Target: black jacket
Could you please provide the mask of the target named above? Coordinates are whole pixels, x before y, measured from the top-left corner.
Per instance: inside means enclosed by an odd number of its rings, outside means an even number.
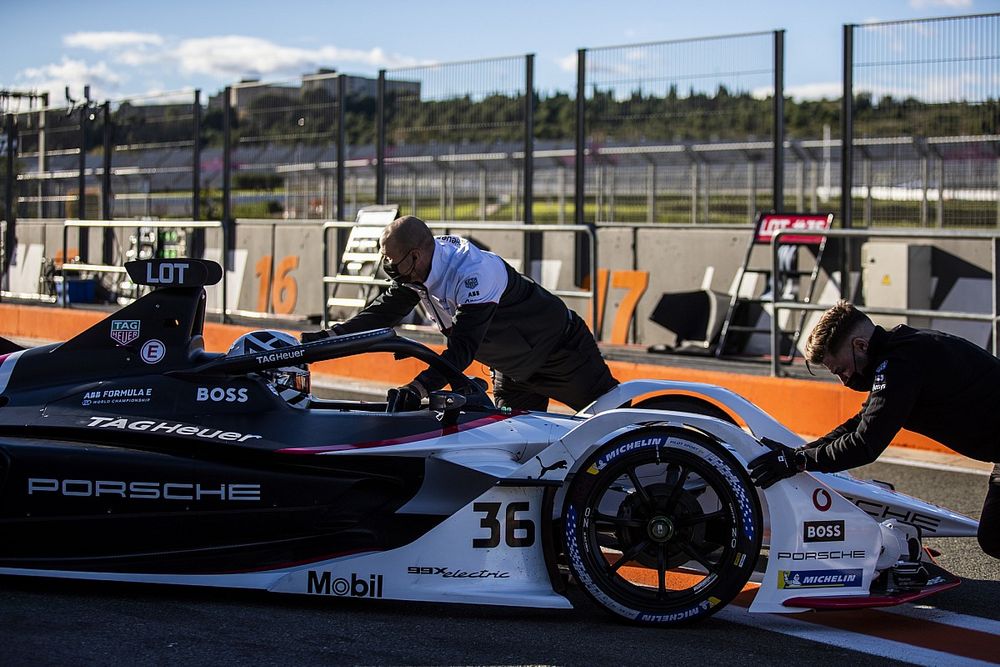
[[[543,365],[566,331],[569,318],[568,309],[562,301],[503,262],[506,273],[506,285],[498,303],[460,304],[451,327],[442,331],[448,339],[447,348],[442,356],[464,371],[474,359],[515,379],[524,381]],[[334,327],[336,332],[343,334],[396,325],[421,301],[420,286],[394,283],[354,318]],[[415,378],[430,392],[446,384],[444,377],[430,368]]]
[[[969,341],[937,331],[915,329],[901,324],[888,332],[877,326],[869,344],[869,354],[874,372],[873,386],[860,412],[827,435],[808,444],[805,450],[807,470],[834,472],[870,463],[881,454],[902,427],[929,437],[968,457],[983,461],[1000,462],[1000,359]]]

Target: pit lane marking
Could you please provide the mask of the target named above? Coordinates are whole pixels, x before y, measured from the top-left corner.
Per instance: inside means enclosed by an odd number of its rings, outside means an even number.
[[[759,588],[759,584],[749,583],[728,607],[715,614],[717,618],[770,631],[875,655],[926,665],[977,665],[1000,664],[1000,621],[939,610],[925,604],[905,605],[890,608],[837,611],[807,612],[793,615],[771,614],[751,614],[747,611]],[[643,585],[656,585],[653,571],[646,568],[626,566],[620,570],[626,578]],[[668,575],[668,587],[689,586],[699,576],[671,571]]]
[[[885,608],[880,611],[888,613],[931,621],[937,623],[963,628],[996,635],[1000,643],[1000,621],[976,616],[971,616],[936,608],[925,604],[916,604]],[[998,647],[998,659],[1000,659],[1000,647]]]
[[[945,649],[939,650],[867,633],[841,630],[820,623],[813,617],[766,614],[752,615],[735,604],[716,612],[715,618],[832,646],[930,667],[943,666],[977,667],[997,664],[1000,659],[1000,637],[986,634],[979,643],[978,654],[991,656],[987,661],[956,654]],[[912,639],[917,639],[921,633],[941,633],[942,629],[933,627],[934,623],[926,623],[927,627],[913,634]],[[862,617],[872,610],[855,612],[816,612],[813,616],[850,613]],[[859,624],[871,629],[877,621],[872,618],[860,618]],[[923,637],[932,641],[934,637]]]

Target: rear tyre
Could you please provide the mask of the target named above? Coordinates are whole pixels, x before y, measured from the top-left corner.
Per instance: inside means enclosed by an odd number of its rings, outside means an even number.
[[[657,429],[638,430],[600,449],[576,474],[566,495],[563,516],[564,544],[570,567],[587,595],[611,614],[643,625],[674,626],[705,618],[725,606],[743,589],[753,570],[760,551],[763,524],[756,494],[743,468],[729,456],[722,447],[700,434],[684,429]]]

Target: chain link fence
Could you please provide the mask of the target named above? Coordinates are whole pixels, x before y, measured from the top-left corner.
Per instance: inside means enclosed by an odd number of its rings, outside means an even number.
[[[584,178],[583,194],[585,210],[579,221],[749,223],[758,208],[771,206],[774,159],[773,143],[782,141],[780,115],[782,68],[780,54],[783,35],[781,31],[589,49],[579,51],[578,100],[585,129],[582,133],[584,160],[576,175]]]
[[[14,218],[215,219],[352,219],[360,206],[387,202],[431,220],[750,224],[757,210],[842,211],[840,216],[856,226],[981,227],[1000,225],[1000,14],[844,26],[847,102],[783,97],[783,31],[584,49],[578,52],[578,91],[536,94],[532,55],[386,70],[377,78],[322,71],[287,82],[241,82],[203,101],[197,92],[49,108],[8,106],[17,138],[14,168],[3,176],[12,193]],[[841,181],[852,183],[851,207],[841,207]]]
[[[845,52],[851,57],[845,64],[845,89],[850,91],[845,113],[850,141],[847,148],[852,186],[850,218],[854,226],[883,226],[960,228],[976,228],[1000,226],[1000,14],[845,26]]]
[[[229,87],[231,115],[232,215],[237,218],[328,219],[335,216],[337,208],[338,133],[340,124],[338,78],[336,73],[322,72],[299,80],[272,83],[246,82]]]
[[[388,70],[380,74],[380,84],[383,88],[382,147],[384,154],[384,201],[400,205],[400,213],[417,215],[428,220],[531,220],[530,212],[525,210],[525,155],[531,153],[531,109],[526,100],[532,74],[533,56],[524,56]]]

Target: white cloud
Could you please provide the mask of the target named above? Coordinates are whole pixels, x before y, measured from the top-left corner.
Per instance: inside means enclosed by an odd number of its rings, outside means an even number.
[[[972,0],[909,0],[910,7],[914,9],[922,9],[936,7],[943,7],[955,9],[962,9],[972,7]]]
[[[84,85],[90,84],[92,99],[106,97],[118,90],[127,77],[115,72],[104,62],[90,64],[84,61],[64,57],[61,62],[48,64],[37,68],[28,68],[19,73],[18,78],[21,85],[40,91],[49,91],[52,105],[59,105],[62,101],[64,88],[69,85],[71,95],[81,98]]]
[[[64,56],[61,62],[25,69],[17,75],[19,86],[49,91],[54,103],[62,100],[64,87],[70,85],[73,95],[80,96],[83,85],[90,83],[92,98],[120,97],[123,92],[144,94],[154,89],[162,89],[164,80],[178,80],[178,87],[188,85],[195,76],[215,78],[219,84],[234,83],[244,77],[256,77],[273,80],[296,79],[321,67],[367,70],[421,66],[431,62],[384,51],[378,47],[367,50],[348,49],[331,46],[308,48],[284,46],[265,39],[240,35],[233,35],[175,40],[153,33],[127,32],[76,32],[63,37],[65,47],[101,52],[105,57],[97,64],[82,58]],[[123,84],[131,80],[144,82],[145,91],[123,90]]]
[[[343,63],[356,63],[372,67],[386,68],[415,66],[423,63],[415,58],[385,53],[380,47],[365,51],[328,46],[315,49],[306,49],[282,46],[261,38],[236,35],[183,40],[169,55],[176,59],[184,72],[192,74],[205,74],[218,77],[267,76],[279,75],[296,76],[321,66],[338,66]]]
[[[578,63],[578,56],[575,52],[555,60],[560,69],[569,72],[576,72]]]
[[[164,42],[163,38],[159,35],[152,33],[124,32],[78,32],[64,36],[63,43],[66,47],[82,48],[98,51],[106,51],[125,47],[146,46],[161,46]]]

